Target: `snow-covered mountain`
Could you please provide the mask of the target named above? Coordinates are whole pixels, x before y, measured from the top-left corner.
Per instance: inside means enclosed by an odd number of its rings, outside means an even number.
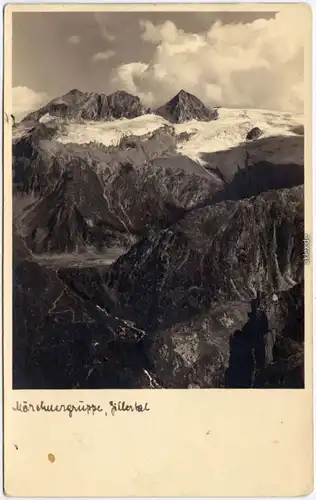
[[[304,115],[265,110],[238,109],[220,108],[217,120],[205,122],[206,121],[191,120],[183,123],[170,125],[170,123],[159,115],[147,114],[131,119],[124,118],[111,121],[86,121],[81,123],[74,120],[63,124],[57,131],[54,139],[64,144],[70,143],[75,144],[88,144],[92,142],[102,144],[106,146],[118,146],[123,137],[135,136],[140,138],[144,138],[163,127],[172,127],[177,143],[177,152],[203,164],[203,154],[226,150],[237,147],[245,143],[248,132],[255,127],[261,129],[261,139],[278,136],[287,137],[303,136],[304,132]],[[13,139],[23,136],[35,123],[23,122],[14,129]],[[59,119],[47,113],[39,119],[39,123],[48,123],[57,122]],[[289,159],[282,159],[288,162],[293,152],[289,150]],[[187,140],[182,140],[185,135]]]

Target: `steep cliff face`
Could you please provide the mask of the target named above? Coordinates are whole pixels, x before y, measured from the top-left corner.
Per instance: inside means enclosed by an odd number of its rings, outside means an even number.
[[[57,133],[58,125],[54,123],[47,125],[32,121],[25,125],[17,125],[13,135],[12,151],[13,191],[19,193],[23,196],[32,194],[36,196],[42,194],[46,188],[57,180],[48,175],[52,163],[49,152],[46,147]]]
[[[107,99],[109,110],[109,114],[112,118],[116,119],[123,118],[134,118],[140,116],[146,112],[145,108],[141,104],[139,97],[132,95],[124,91],[118,91],[108,96],[107,95]]]
[[[253,300],[249,303],[242,301],[227,301],[220,306],[203,311],[189,320],[175,324],[169,328],[155,331],[148,345],[149,368],[161,386],[175,388],[225,388],[274,388],[278,387],[291,388],[304,387],[304,284],[300,283],[287,291],[270,294],[261,294],[262,301],[260,314],[254,313]]]
[[[117,147],[105,147],[101,145],[87,145],[65,144],[52,140],[42,139],[34,141],[32,134],[17,140],[14,146],[15,159],[13,167],[14,177],[15,205],[21,204],[21,198],[28,196],[33,203],[20,216],[17,227],[32,251],[36,253],[82,251],[86,248],[101,249],[119,245],[128,248],[151,230],[158,230],[167,227],[185,211],[211,198],[221,186],[221,181],[209,175],[199,165],[188,159],[183,165],[175,151],[175,140],[169,130],[161,129],[144,140],[131,136],[122,139]],[[31,154],[23,158],[19,153],[24,144],[21,140],[31,145]]]
[[[181,123],[192,120],[207,121],[218,119],[218,114],[217,110],[208,109],[197,97],[183,90],[181,90],[178,94],[165,104],[158,108],[155,113],[160,116],[173,123]]]
[[[270,191],[252,199],[247,199],[236,202],[224,202],[199,209],[193,210],[170,228],[151,240],[143,241],[115,263],[109,277],[111,287],[120,290],[120,302],[122,310],[148,327],[155,327],[177,321],[188,312],[191,314],[209,304],[221,303],[230,300],[250,300],[255,294],[257,290],[268,291],[288,289],[302,280],[303,274],[302,258],[303,254],[303,190],[301,186],[287,190]]]
[[[121,239],[122,244],[129,241],[125,234],[125,228],[119,225],[118,220],[110,216],[103,194],[103,189],[94,171],[73,160],[69,163],[66,171],[62,173],[60,181],[52,189],[48,189],[44,196],[27,211],[21,218],[17,225],[29,248],[37,254],[48,253],[56,253],[84,251],[87,247],[92,246],[98,249],[104,246],[112,246],[113,239]],[[100,223],[100,221],[107,222],[108,231],[102,231],[96,222]],[[94,196],[90,196],[93,189]]]

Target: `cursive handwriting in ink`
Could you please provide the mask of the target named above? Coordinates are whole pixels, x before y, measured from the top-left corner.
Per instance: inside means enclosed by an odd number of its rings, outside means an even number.
[[[136,402],[133,404],[128,404],[124,401],[115,402],[111,401],[110,400],[109,404],[111,408],[111,413],[113,416],[118,412],[135,412],[133,411],[139,412],[150,411],[150,409],[147,402],[144,404],[139,404]]]
[[[75,413],[83,413],[87,415],[93,415],[103,413],[105,417],[109,413],[103,409],[100,405],[88,404],[81,400],[76,404],[48,404],[43,401],[35,405],[24,400],[22,401],[16,401],[15,406],[12,407],[12,410],[23,414],[35,412],[56,413],[66,413],[71,419]],[[117,401],[119,402],[109,401],[110,413],[113,417],[118,412],[136,412],[141,413],[150,411],[148,402],[140,404],[141,403],[136,402],[129,404],[125,401]]]
[[[79,404],[75,405],[71,404],[66,405],[64,404],[46,404],[42,400],[40,404],[35,405],[24,401],[22,403],[16,400],[16,406],[12,408],[15,412],[16,411],[24,413],[35,412],[63,412],[68,413],[68,415],[71,419],[74,412],[79,412],[93,415],[99,412],[103,412],[103,409],[99,405],[97,406],[93,404],[86,404],[82,401],[79,401]]]

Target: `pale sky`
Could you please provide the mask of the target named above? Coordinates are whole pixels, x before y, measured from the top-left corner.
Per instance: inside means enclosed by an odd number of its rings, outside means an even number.
[[[151,13],[147,12],[123,13],[105,13],[46,12],[42,13],[13,13],[13,112],[19,117],[74,88],[88,92],[94,91],[107,94],[116,90],[123,90],[139,95],[145,105],[153,106],[164,102],[182,89],[193,93],[208,105],[278,109],[289,111],[302,111],[303,99],[303,34],[296,13],[224,12]]]

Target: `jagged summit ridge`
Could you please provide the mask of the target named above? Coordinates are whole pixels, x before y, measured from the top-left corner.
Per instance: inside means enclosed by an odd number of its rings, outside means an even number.
[[[31,113],[25,117],[22,121],[38,121],[47,116],[78,121],[83,120],[99,120],[106,121],[124,118],[132,119],[152,112],[141,103],[140,98],[129,93],[123,90],[119,90],[109,95],[83,92],[75,88],[63,95],[54,99],[38,110]],[[216,109],[212,110],[208,108],[195,96],[182,89],[169,101],[154,111],[154,113],[173,123],[181,123],[194,119],[200,121],[210,121],[217,118],[218,114]]]
[[[47,114],[51,116],[63,119],[79,120],[100,120],[107,121],[112,119],[127,118],[131,119],[145,114],[145,109],[142,105],[139,98],[124,91],[117,91],[109,95],[94,93],[84,93],[77,89],[73,89],[64,95],[54,99],[38,110],[27,115],[23,121],[33,120],[38,121]]]

